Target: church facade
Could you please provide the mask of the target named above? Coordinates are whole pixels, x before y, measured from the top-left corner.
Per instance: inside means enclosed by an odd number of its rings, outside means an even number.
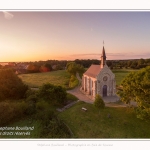
[[[111,70],[109,68],[106,63],[106,56],[104,46],[103,46],[101,58],[101,62],[100,65],[91,65],[89,69],[83,74],[82,79],[82,85],[81,89],[83,93],[87,95],[92,99],[94,99],[96,95],[97,94],[98,94],[103,97],[110,96],[115,96],[116,94],[116,83],[115,76]]]

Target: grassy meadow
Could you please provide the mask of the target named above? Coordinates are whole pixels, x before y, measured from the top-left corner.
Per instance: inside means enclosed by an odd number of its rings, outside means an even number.
[[[122,80],[124,79],[122,78],[124,78],[131,72],[137,71],[138,70],[126,69],[115,69],[111,71],[115,74],[116,80],[116,85],[120,85]]]
[[[72,131],[74,135],[74,138],[150,138],[150,127],[149,129],[150,121],[146,122],[136,118],[136,115],[133,109],[134,108],[121,108],[107,107],[99,112],[92,104],[90,104],[83,102],[79,102],[73,106],[65,111],[59,114],[59,117],[69,126]],[[81,109],[82,107],[87,108],[86,112]],[[110,115],[110,117],[107,116]]]
[[[59,71],[55,71],[43,73],[38,73],[26,74],[22,74],[18,76],[23,80],[23,82],[28,85],[29,85],[29,87],[35,88],[41,86],[45,83],[51,83],[51,84],[63,86],[63,87],[68,88],[69,85],[70,75],[66,70],[57,70]]]
[[[41,86],[42,86],[42,84],[46,83],[50,83],[55,85],[59,85],[64,87],[68,89],[69,87],[70,74],[65,70],[57,70],[59,71],[55,71],[43,73],[38,73],[26,74],[22,74],[18,76],[22,79],[25,84],[29,85],[29,87],[35,88]],[[131,72],[136,70],[123,69],[119,69],[117,70],[113,70],[114,75],[115,73],[116,79],[116,84],[119,85],[120,85],[121,82],[123,78]]]

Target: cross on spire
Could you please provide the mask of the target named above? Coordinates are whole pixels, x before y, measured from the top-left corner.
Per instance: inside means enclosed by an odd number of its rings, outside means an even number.
[[[104,45],[104,39],[103,41],[103,47]]]

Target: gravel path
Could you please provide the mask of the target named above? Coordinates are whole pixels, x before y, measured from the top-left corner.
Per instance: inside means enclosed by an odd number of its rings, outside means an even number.
[[[84,101],[88,103],[92,103],[94,102],[80,91],[80,86],[77,87],[71,90],[68,90],[67,92],[77,97],[79,100]]]

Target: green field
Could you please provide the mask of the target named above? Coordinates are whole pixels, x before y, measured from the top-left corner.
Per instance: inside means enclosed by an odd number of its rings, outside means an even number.
[[[59,116],[70,128],[74,134],[74,138],[150,138],[150,127],[149,129],[150,122],[145,122],[139,119],[137,119],[135,114],[133,108],[119,108],[107,107],[103,110],[101,110],[99,115],[99,110],[98,110],[91,104],[86,103],[82,102],[78,102],[78,103],[67,110],[59,114]],[[80,108],[84,107],[88,110],[85,112]],[[110,114],[110,118],[109,119],[108,114]]]
[[[115,74],[116,80],[116,85],[120,85],[123,78],[125,77],[131,72],[137,71],[138,70],[124,69],[119,69],[117,70],[113,70],[111,71]]]
[[[40,137],[40,133],[42,130],[41,122],[40,121],[32,120],[34,121],[27,119],[23,119],[25,120],[21,120],[14,123],[10,125],[7,125],[7,127],[14,127],[14,130],[8,130],[8,131],[6,130],[1,133],[0,138],[17,138],[15,139],[20,138],[38,138]],[[18,130],[22,127],[31,127],[31,130]],[[23,132],[28,134],[26,135],[19,135],[19,132]],[[4,133],[7,132],[7,134]],[[8,135],[9,134],[11,135]]]
[[[43,73],[38,73],[26,74],[22,74],[18,76],[23,80],[23,82],[26,84],[30,86],[28,87],[38,87],[43,85],[41,84],[47,83],[51,83],[51,84],[63,86],[63,87],[68,88],[69,84],[70,75],[69,74],[66,70],[58,70],[60,71],[55,71]]]
[[[50,83],[56,85],[60,85],[66,88],[70,87],[69,86],[70,74],[65,70],[58,70],[60,71],[55,71],[44,73],[38,73],[26,74],[22,74],[18,76],[23,80],[23,82],[26,84],[33,88],[33,87],[37,87],[42,86],[43,83]],[[119,70],[113,70],[114,75],[115,73],[116,79],[116,84],[119,85],[120,85],[121,82],[123,78],[131,72],[136,70],[121,69]]]
[[[150,121],[146,122],[136,118],[136,115],[134,110],[135,109],[126,107],[127,108],[121,107],[107,107],[99,112],[92,104],[90,104],[82,102],[77,102],[77,104],[76,104],[70,108],[62,112],[56,112],[58,113],[58,117],[69,127],[73,134],[74,134],[72,138],[150,138],[150,131],[149,124],[150,126]],[[65,70],[59,70],[61,71],[57,71],[45,73],[25,74],[19,75],[20,78],[27,84],[31,87],[38,87],[42,85],[44,83],[49,82],[56,85],[62,85],[67,88],[69,82],[70,76]],[[43,127],[42,127],[40,122],[35,120],[32,121],[25,118],[24,120],[21,120],[14,123],[9,126],[21,126],[19,127],[28,126],[34,126],[34,130],[29,133],[31,134],[27,136],[23,135],[3,136],[1,134],[0,138],[40,138],[40,132],[41,132]],[[121,69],[123,70],[113,70],[116,76],[117,84],[118,85],[119,85],[122,79],[133,70],[125,70]],[[72,95],[67,95],[67,99],[71,99],[76,100]],[[84,107],[88,110],[85,112],[80,108]]]
[[[134,111],[134,108],[124,107],[107,107],[99,112],[99,110],[98,109],[94,107],[94,105],[79,101],[76,104],[62,112],[58,112],[58,117],[68,126],[72,133],[73,133],[72,138],[95,138],[112,139],[123,138],[127,139],[144,138],[150,138],[150,123],[149,119],[147,122],[136,118],[136,115]],[[34,129],[29,131],[23,130],[19,132],[30,132],[30,135],[0,135],[0,138],[40,138],[40,134],[42,130],[42,125],[40,121],[33,120],[29,120],[26,118],[23,120],[21,120],[6,126],[14,127],[18,126],[19,127],[34,127]],[[87,108],[86,112],[82,110],[82,107]],[[14,133],[20,131],[9,131]]]

